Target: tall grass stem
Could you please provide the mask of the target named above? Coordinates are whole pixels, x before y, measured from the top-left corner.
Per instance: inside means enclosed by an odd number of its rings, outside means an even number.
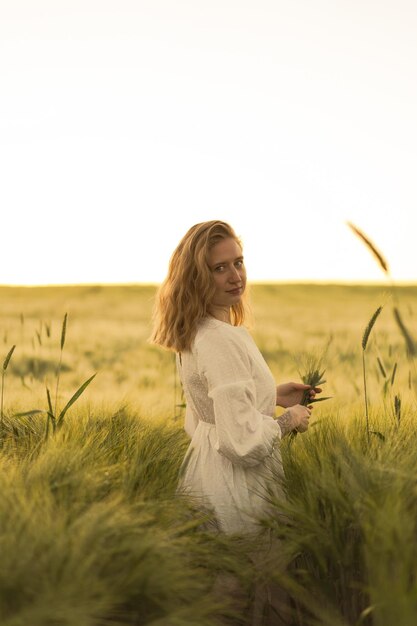
[[[60,379],[60,375],[62,366],[62,362],[63,350],[65,343],[66,334],[67,320],[68,315],[69,314],[65,313],[62,326],[60,346],[60,356],[57,371],[56,387],[55,394],[55,405],[54,416],[58,415],[57,414],[58,402],[58,395]]]

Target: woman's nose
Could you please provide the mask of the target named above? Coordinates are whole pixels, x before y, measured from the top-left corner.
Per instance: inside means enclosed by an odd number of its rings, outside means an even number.
[[[230,275],[230,280],[234,282],[240,281],[241,280],[241,276],[238,268],[234,267],[233,268]]]

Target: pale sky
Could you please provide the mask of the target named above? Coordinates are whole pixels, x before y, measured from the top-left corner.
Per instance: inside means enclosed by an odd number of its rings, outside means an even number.
[[[383,280],[382,272],[367,250],[345,225],[348,219],[368,234],[388,259],[394,280],[417,282],[417,2],[411,0],[0,0],[0,156],[1,246],[0,284],[155,282],[163,281],[170,255],[185,231],[196,222],[211,219],[228,220],[243,240],[248,275],[251,280]]]

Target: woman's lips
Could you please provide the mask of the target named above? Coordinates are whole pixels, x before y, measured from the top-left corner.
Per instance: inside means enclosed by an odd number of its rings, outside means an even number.
[[[242,289],[242,287],[238,287],[238,288],[231,290],[229,290],[226,292],[233,295],[237,295],[241,293]]]

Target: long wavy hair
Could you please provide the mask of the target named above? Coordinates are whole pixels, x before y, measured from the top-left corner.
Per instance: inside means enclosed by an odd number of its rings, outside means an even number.
[[[200,320],[207,316],[215,293],[214,280],[208,262],[208,255],[213,246],[227,238],[232,238],[242,247],[241,241],[229,224],[215,220],[196,224],[188,230],[171,256],[167,277],[161,285],[157,293],[154,310],[154,326],[150,341],[167,349],[180,352],[190,349]],[[246,311],[245,298],[231,307],[231,323],[237,326],[244,324]]]

